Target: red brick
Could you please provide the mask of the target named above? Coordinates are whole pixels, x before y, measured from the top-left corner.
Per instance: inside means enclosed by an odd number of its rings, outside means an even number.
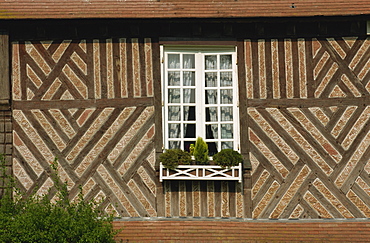
[[[344,222],[340,221],[334,222],[319,221],[314,223],[302,220],[298,222],[242,222],[214,221],[114,221],[114,228],[124,227],[124,230],[118,234],[117,239],[129,240],[131,242],[174,241],[189,241],[216,242],[220,241],[243,242],[247,239],[251,241],[295,241],[312,242],[316,241],[335,242],[347,242],[349,238],[353,242],[363,242],[368,240],[370,236],[370,224],[367,222]]]
[[[1,10],[0,19],[54,18],[58,19],[65,18],[188,18],[259,17],[320,16],[351,15],[370,14],[370,3],[366,0],[353,0],[349,1],[327,0],[308,0],[304,1],[300,0],[296,1],[286,0],[261,0],[213,1],[209,0],[199,1],[186,1],[164,0],[157,1],[149,0],[127,0],[123,1],[111,0],[63,0],[59,1],[55,0],[15,0],[11,1],[1,1],[0,6]],[[292,2],[294,2],[294,8],[292,8]]]

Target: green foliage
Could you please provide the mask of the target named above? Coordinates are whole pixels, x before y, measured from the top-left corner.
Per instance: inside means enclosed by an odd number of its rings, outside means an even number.
[[[112,224],[113,217],[104,214],[99,208],[95,201],[85,201],[81,191],[76,202],[69,201],[67,183],[62,183],[57,172],[57,159],[51,165],[51,177],[57,191],[55,202],[51,202],[47,195],[43,196],[32,195],[27,197],[14,187],[14,178],[9,179],[13,183],[6,187],[6,191],[0,200],[0,242],[63,242],[68,243],[81,242],[115,242],[113,238],[115,233]],[[0,155],[1,169],[5,168],[5,162],[4,157]]]
[[[195,159],[196,163],[202,165],[207,165],[209,164],[208,147],[207,143],[200,137],[198,137],[196,141],[193,154]]]
[[[189,153],[180,149],[169,149],[164,152],[164,153],[160,155],[160,160],[165,168],[171,169],[175,169],[179,164],[186,165],[190,164],[191,162],[191,157]]]
[[[241,154],[238,152],[231,149],[224,149],[222,150],[213,156],[213,160],[215,163],[223,168],[235,166],[239,165],[238,164],[243,162],[243,158]]]
[[[189,151],[190,155],[193,156],[194,152],[194,147],[195,149],[194,144],[190,144]]]

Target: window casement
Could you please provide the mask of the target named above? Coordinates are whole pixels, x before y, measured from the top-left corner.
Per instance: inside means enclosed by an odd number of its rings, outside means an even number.
[[[162,48],[162,69],[164,129],[164,149],[178,148],[189,151],[190,144],[195,144],[197,137],[202,137],[208,145],[210,156],[222,150],[228,148],[238,150],[239,144],[239,134],[237,78],[236,55],[236,47],[168,47],[166,46]]]

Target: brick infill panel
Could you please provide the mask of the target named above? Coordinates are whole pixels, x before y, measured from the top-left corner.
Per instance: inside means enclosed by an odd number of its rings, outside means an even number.
[[[369,242],[370,236],[370,219],[334,220],[253,220],[203,219],[194,220],[188,219],[149,218],[147,219],[118,219],[113,222],[114,229],[123,229],[116,237],[117,242],[218,242]]]

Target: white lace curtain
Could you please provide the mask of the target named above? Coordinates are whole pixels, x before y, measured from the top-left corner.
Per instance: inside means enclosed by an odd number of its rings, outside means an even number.
[[[210,106],[204,109],[207,122],[215,122],[206,126],[206,139],[221,139],[233,139],[233,86],[231,66],[231,55],[215,55],[206,55],[204,60],[205,62],[205,94],[206,104]],[[181,63],[180,54],[168,54],[168,69],[178,69],[182,68],[184,70],[171,70],[167,72],[169,86],[179,86],[168,88],[168,99],[169,103],[168,112],[168,117],[169,121],[180,121],[177,123],[170,123],[168,128],[169,130],[169,138],[176,138],[180,139],[190,135],[195,137],[200,135],[194,131],[194,125],[186,122],[195,119],[195,113],[194,109],[196,96],[195,93],[195,82],[200,82],[195,80],[195,75],[193,70],[195,67],[195,58],[194,54],[183,54]],[[232,142],[230,143],[223,143],[222,148],[218,148],[219,144],[215,143],[216,151],[225,148],[232,147]],[[180,141],[174,141],[170,144],[170,148],[180,148]],[[226,124],[220,124],[220,122],[231,122]],[[181,124],[183,124],[183,130],[181,135]],[[182,76],[182,84],[181,81],[181,74]],[[180,105],[182,103],[187,105]],[[183,115],[181,118],[181,111]]]

